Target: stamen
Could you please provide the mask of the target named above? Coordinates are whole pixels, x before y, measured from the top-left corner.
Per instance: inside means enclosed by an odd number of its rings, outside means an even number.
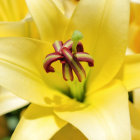
[[[63,45],[62,41],[55,41],[53,45],[54,48],[56,52],[57,52],[61,54],[61,50]]]
[[[48,54],[45,59],[44,62],[44,66],[43,64],[45,71],[46,69],[47,74],[49,72],[55,72],[54,68],[51,66],[52,63],[58,60],[60,60],[64,57],[58,53],[50,53],[52,54]]]
[[[85,80],[86,74],[81,64],[77,61],[76,57],[74,57],[72,53],[71,53],[69,49],[65,48],[64,49],[63,47],[62,52],[67,62],[72,68],[77,76],[79,81],[81,82],[84,78]]]
[[[86,74],[84,69],[82,65],[81,66],[80,61],[87,62],[88,62],[89,67],[94,66],[94,62],[92,57],[87,53],[84,52],[83,44],[80,41],[83,37],[82,33],[78,31],[75,31],[72,36],[72,40],[69,40],[64,43],[64,45],[62,41],[55,41],[53,45],[55,52],[50,54],[46,56],[43,66],[47,73],[50,72],[55,72],[54,68],[50,65],[54,62],[58,60],[61,62],[62,66],[62,71],[64,80],[69,81],[69,80],[73,81],[73,71],[74,71],[79,81],[81,82],[86,78]]]
[[[77,52],[83,52],[84,50],[83,46],[81,42],[78,42],[77,47],[76,48]]]
[[[73,76],[72,69],[69,64],[65,63],[62,64],[63,77],[66,81],[70,80],[73,81]]]
[[[63,46],[64,47],[69,49],[70,51],[72,49],[73,41],[71,40],[69,40],[65,42]]]
[[[89,67],[90,66],[94,66],[94,62],[92,57],[87,53],[83,52],[77,52],[75,55],[75,56],[78,60],[79,61],[88,62]]]

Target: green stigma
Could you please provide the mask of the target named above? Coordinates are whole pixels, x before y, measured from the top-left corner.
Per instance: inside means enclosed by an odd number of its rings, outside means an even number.
[[[79,31],[78,30],[74,31],[74,32],[71,39],[73,42],[72,48],[73,52],[76,52],[76,48],[79,41],[83,39],[83,34]]]

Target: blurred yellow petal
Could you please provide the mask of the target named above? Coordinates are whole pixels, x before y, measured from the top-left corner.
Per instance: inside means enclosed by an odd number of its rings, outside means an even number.
[[[63,79],[58,77],[53,78],[49,75],[47,75],[43,67],[43,61],[45,57],[48,52],[48,48],[50,45],[48,42],[44,43],[39,41],[26,38],[3,38],[1,39],[0,40],[0,85],[1,85],[16,95],[24,99],[37,104],[46,105],[58,105],[62,103],[62,105],[64,100],[66,104],[67,103],[72,100],[71,99],[63,94],[62,93],[61,87],[66,88],[65,84]],[[54,85],[55,90],[51,88]],[[45,77],[46,75],[46,82],[45,84]],[[56,89],[57,87],[58,85],[59,89]],[[43,75],[44,71],[45,75]],[[51,75],[54,76],[56,75]]]
[[[25,1],[26,0],[1,0],[0,3],[0,37],[15,37],[24,36],[36,38],[39,38],[39,36],[35,25],[31,17],[29,18],[26,16],[28,11],[27,12],[27,7]]]
[[[135,129],[132,125],[131,129],[132,135],[132,140],[140,140],[140,130],[139,129]]]
[[[12,140],[48,140],[58,131],[64,126],[66,125],[66,122],[58,118],[53,112],[51,108],[42,107],[35,105],[31,104],[27,110],[26,110],[21,119],[11,139]]]
[[[139,17],[140,11],[140,1],[138,0],[131,0],[131,4],[130,2],[131,6],[131,12],[132,22],[135,22],[136,24],[140,24],[140,15]]]
[[[30,103],[28,103],[28,102],[14,95],[5,89],[1,87],[0,88],[0,109],[1,107],[0,112],[0,116],[15,110],[25,106]]]
[[[25,36],[28,37],[40,39],[39,33],[37,28],[30,14],[25,15],[27,16],[20,22],[24,22],[25,24]]]
[[[138,54],[136,55],[134,55],[126,56],[124,64],[121,69],[119,75],[120,76],[116,78],[120,78],[128,91],[131,91],[140,87],[140,55]]]
[[[139,110],[140,113],[140,88],[136,89],[133,91],[133,99],[135,106],[136,109]]]
[[[53,42],[56,40],[62,40],[62,37],[64,33],[65,28],[67,21],[66,17],[63,14],[57,7],[53,1],[51,0],[26,0],[29,10],[38,28],[40,35],[43,40],[45,40]]]
[[[27,13],[27,7],[25,1],[26,0],[0,0],[0,21],[18,21],[24,18]]]
[[[113,78],[118,71],[123,61],[125,51],[127,44],[128,31],[129,15],[128,17],[129,9],[129,1],[127,0],[115,0],[111,1],[101,0],[81,0],[77,6],[72,17],[67,30],[64,37],[66,39],[70,38],[74,30],[78,30],[82,32],[84,36],[83,41],[84,47],[86,51],[86,52],[90,52],[93,56],[95,62],[95,66],[93,70],[93,73],[88,77],[90,78],[89,83],[93,82],[95,86],[90,87],[96,89],[107,84]]]
[[[86,101],[87,105],[88,106],[80,110],[73,110],[75,109],[69,111],[68,109],[63,111],[56,110],[56,114],[62,119],[67,121],[74,126],[80,130],[88,139],[92,140],[130,140],[130,120],[129,115],[128,100],[128,96],[127,92],[120,82],[114,82],[98,92],[97,92],[91,96],[88,96]]]
[[[87,139],[79,130],[72,126],[73,125],[67,124],[69,125],[64,126],[61,130],[57,132],[51,140],[87,140]]]
[[[134,51],[136,53],[140,53],[140,25],[138,25],[135,23],[131,23],[130,28],[129,43],[129,48],[133,49],[131,50]]]
[[[23,37],[21,36],[25,37],[23,36],[28,36],[28,30],[27,32],[28,28],[28,24],[24,21],[19,21],[21,22],[0,22],[0,37]]]
[[[138,110],[137,109],[134,102],[133,104],[131,103],[129,103],[130,115],[131,123],[132,127],[131,125],[132,136],[132,140],[139,140],[140,138],[140,111]]]

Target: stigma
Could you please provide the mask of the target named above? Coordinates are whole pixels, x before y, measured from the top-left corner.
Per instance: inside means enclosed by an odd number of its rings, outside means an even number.
[[[59,60],[62,65],[62,71],[63,79],[66,81],[70,80],[72,81],[74,80],[73,71],[77,77],[80,83],[81,82],[86,78],[86,73],[83,67],[80,62],[87,62],[89,67],[93,67],[94,66],[94,62],[92,56],[91,57],[88,53],[84,52],[84,48],[82,43],[79,41],[82,37],[81,33],[79,31],[75,31],[72,37],[73,38],[69,40],[64,43],[61,41],[55,41],[53,44],[54,52],[47,55],[44,61],[43,67],[47,73],[51,72],[55,72],[54,68],[50,65],[54,62]]]

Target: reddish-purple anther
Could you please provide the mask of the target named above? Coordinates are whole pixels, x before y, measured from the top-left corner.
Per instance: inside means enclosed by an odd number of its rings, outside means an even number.
[[[81,42],[78,43],[76,48],[77,52],[72,52],[73,41],[71,40],[69,40],[64,43],[61,41],[55,41],[53,45],[55,52],[47,55],[44,62],[44,68],[48,74],[48,72],[53,72],[55,71],[53,67],[52,68],[51,64],[59,59],[62,64],[62,72],[64,80],[69,80],[73,81],[74,77],[73,78],[73,73],[74,71],[77,77],[80,82],[86,77],[86,75],[85,71],[83,67],[80,63],[80,61],[87,62],[88,62],[89,67],[94,66],[94,62],[92,58],[89,54],[84,52],[83,46]]]

